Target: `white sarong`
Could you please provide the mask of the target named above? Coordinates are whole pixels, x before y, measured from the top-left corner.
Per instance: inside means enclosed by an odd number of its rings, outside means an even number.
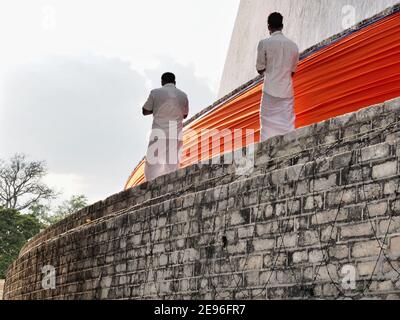
[[[144,172],[146,181],[151,181],[161,176],[166,175],[179,169],[179,165],[181,158],[181,154],[183,143],[180,141],[173,139],[159,139],[161,140],[151,142],[147,152],[145,165]]]
[[[161,88],[152,90],[148,99],[142,109],[153,112],[153,123],[146,158],[144,173],[147,181],[151,181],[159,177],[170,173],[179,169],[179,165],[182,151],[182,143],[183,119],[189,112],[189,102],[186,94],[182,91],[177,89],[175,85],[170,83],[165,85]]]
[[[295,130],[295,122],[296,118],[294,110],[294,98],[279,98],[269,95],[264,92],[263,94],[260,113],[260,123],[261,129],[260,142],[264,141],[275,136],[284,135],[290,132]]]

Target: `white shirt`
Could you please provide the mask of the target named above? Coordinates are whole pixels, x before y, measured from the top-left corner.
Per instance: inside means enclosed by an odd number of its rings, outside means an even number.
[[[168,135],[171,120],[177,123],[178,135],[182,130],[184,116],[188,114],[189,110],[189,104],[187,96],[184,92],[176,88],[175,84],[167,84],[158,89],[152,90],[147,101],[143,106],[144,110],[153,111],[153,129],[161,129]]]
[[[260,41],[258,48],[257,61],[256,66],[257,70],[266,70],[265,75],[263,91],[271,96],[281,98],[290,98],[294,96],[292,76],[292,72],[295,72],[299,61],[299,50],[297,45],[292,41],[283,35],[282,31],[276,31],[268,38]]]

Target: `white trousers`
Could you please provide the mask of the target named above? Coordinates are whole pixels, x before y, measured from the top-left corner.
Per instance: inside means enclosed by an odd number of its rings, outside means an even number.
[[[151,181],[161,176],[166,175],[179,169],[179,165],[181,157],[183,143],[177,139],[159,139],[159,140],[151,142],[146,155],[146,159],[144,171],[146,181]]]
[[[264,141],[275,136],[284,135],[290,132],[295,130],[295,122],[296,118],[294,110],[294,98],[280,98],[269,95],[264,92],[260,109],[260,121],[261,133],[260,140]]]

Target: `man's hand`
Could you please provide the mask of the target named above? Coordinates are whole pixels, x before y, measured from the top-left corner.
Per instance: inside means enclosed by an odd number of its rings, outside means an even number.
[[[149,111],[143,108],[142,111],[144,116],[152,115],[153,113],[153,111]]]

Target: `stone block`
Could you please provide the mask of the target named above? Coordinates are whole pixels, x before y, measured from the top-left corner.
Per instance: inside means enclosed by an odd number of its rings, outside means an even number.
[[[361,161],[365,162],[366,161],[376,160],[379,159],[383,159],[390,156],[390,148],[389,144],[386,143],[380,144],[361,149]]]
[[[398,170],[398,162],[396,161],[390,161],[392,162],[387,162],[382,164],[373,166],[373,168],[372,175],[373,179],[378,179],[385,178],[396,175]]]
[[[397,237],[392,237],[390,240],[390,253],[392,256],[399,257],[400,255],[400,236],[395,236]]]
[[[341,227],[340,234],[342,238],[346,238],[363,237],[373,235],[374,231],[376,232],[376,227],[374,222],[363,222],[365,223],[345,225]]]
[[[372,257],[378,256],[380,254],[381,250],[380,244],[376,240],[372,240],[370,241],[366,241],[358,242],[353,245],[352,252],[352,256],[353,258]]]

